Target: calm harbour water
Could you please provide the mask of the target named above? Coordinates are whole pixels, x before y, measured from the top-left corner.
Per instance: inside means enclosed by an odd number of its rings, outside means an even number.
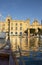
[[[36,37],[37,38],[33,38],[31,41],[33,42],[29,42],[33,44],[30,46],[30,47],[32,51],[28,52],[25,52],[23,57],[22,55],[19,59],[19,64],[21,65],[25,64],[23,65],[42,65],[42,38],[40,38],[40,39]],[[34,47],[34,43],[37,44],[38,44],[39,48],[38,47],[38,51],[35,52],[35,50],[34,52],[32,48]],[[25,46],[25,48],[26,48],[26,47]]]
[[[30,39],[29,37],[29,42],[27,43],[30,43],[30,51],[28,51],[28,45],[24,43],[24,48],[21,49],[23,49],[21,53],[23,54],[20,56],[19,50],[17,54],[17,52],[15,52],[17,56],[19,56],[17,59],[19,63],[19,65],[42,65],[42,38],[38,39],[40,38],[34,37],[36,38],[32,38]],[[36,45],[38,47],[38,51],[36,51],[35,53],[34,48]],[[0,63],[1,65],[1,61]],[[25,43],[25,40],[24,41]],[[4,42],[4,41],[3,40],[3,42]],[[18,53],[19,53],[19,54],[18,55]],[[5,65],[5,64],[4,63],[4,65]]]

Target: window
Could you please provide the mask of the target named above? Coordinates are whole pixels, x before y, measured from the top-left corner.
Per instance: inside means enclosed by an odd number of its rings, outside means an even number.
[[[22,30],[22,27],[20,27],[20,30]]]
[[[17,22],[16,25],[17,27]]]
[[[20,35],[22,35],[22,32],[20,32]]]
[[[10,19],[7,20],[10,21]]]
[[[17,32],[14,33],[17,35]]]
[[[20,23],[20,26],[22,26],[22,23]]]
[[[16,29],[17,31],[17,26]]]

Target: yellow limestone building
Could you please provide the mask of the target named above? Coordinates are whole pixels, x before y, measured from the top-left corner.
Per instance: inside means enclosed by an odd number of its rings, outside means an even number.
[[[29,41],[30,35],[30,29],[35,29],[36,32],[38,32],[38,28],[42,28],[42,27],[38,22],[36,19],[30,26],[30,20],[28,19],[24,21],[25,20],[13,20],[9,15],[4,22],[2,21],[0,21],[0,33],[5,32],[6,34],[6,42],[8,38],[8,31],[9,33],[11,46],[13,50],[18,50],[18,45],[22,50],[29,49],[30,45],[30,39]],[[27,31],[27,34],[24,32]],[[36,45],[37,45],[37,44],[36,43]]]

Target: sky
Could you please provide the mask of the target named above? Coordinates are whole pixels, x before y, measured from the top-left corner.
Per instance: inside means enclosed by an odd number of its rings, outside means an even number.
[[[42,0],[0,0],[0,21],[2,16],[2,19],[6,18],[7,16],[11,16],[13,18],[11,19],[21,20],[25,20],[29,18],[31,23],[32,23],[34,19],[37,19],[40,23],[42,19]]]

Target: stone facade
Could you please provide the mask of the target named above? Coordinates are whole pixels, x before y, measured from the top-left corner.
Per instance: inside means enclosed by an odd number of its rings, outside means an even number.
[[[5,32],[6,34],[6,42],[8,38],[8,31],[9,33],[11,46],[13,50],[18,50],[18,46],[22,48],[24,51],[25,47],[27,49],[29,49],[30,45],[30,39],[29,41],[30,35],[30,29],[35,29],[36,32],[38,32],[38,28],[40,28],[41,30],[42,26],[37,22],[39,21],[35,20],[34,21],[31,25],[30,22],[30,20],[28,19],[24,21],[25,20],[14,20],[10,17],[8,16],[4,22],[0,21],[0,33]],[[39,44],[34,44],[37,46]],[[27,30],[27,33],[24,32]],[[26,42],[26,40],[27,40],[27,41]],[[27,46],[26,47],[26,45],[27,45]],[[24,48],[23,49],[23,47],[24,47]]]

